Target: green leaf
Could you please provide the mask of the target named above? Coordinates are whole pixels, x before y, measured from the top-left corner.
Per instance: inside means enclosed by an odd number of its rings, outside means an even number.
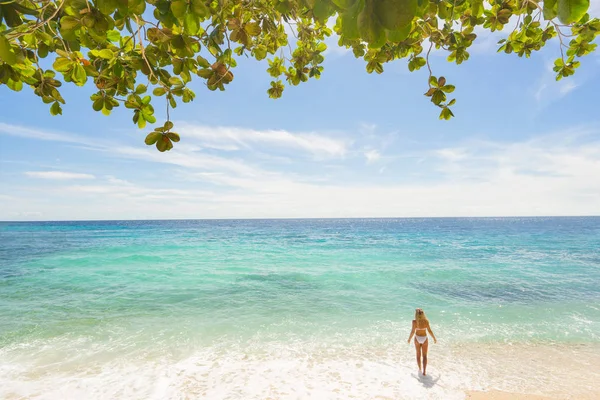
[[[180,140],[180,135],[174,132],[168,132],[166,136],[174,142],[179,142]]]
[[[138,121],[137,122],[138,128],[143,129],[146,125],[146,121],[141,113],[137,112],[134,115],[134,119]]]
[[[76,29],[81,26],[81,24],[80,20],[68,15],[65,16],[60,19],[60,23],[61,31],[71,31]]]
[[[65,72],[72,68],[72,67],[74,63],[69,59],[61,57],[59,57],[54,61],[53,66],[54,69],[59,72]]]
[[[50,111],[51,115],[55,116],[58,115],[62,115],[62,109],[59,103],[58,102],[54,102],[50,108]]]
[[[107,40],[111,42],[119,42],[121,36],[119,32],[115,30],[111,30],[107,32]]]
[[[104,59],[110,60],[114,58],[114,54],[111,50],[107,49],[103,49],[98,52],[99,57],[103,58]]]
[[[198,55],[196,59],[196,62],[197,60],[199,66],[203,68],[209,68],[211,64],[210,64],[208,60],[207,60],[203,57],[199,55]]]
[[[199,20],[198,16],[192,13],[186,13],[184,19],[184,29],[186,34],[191,35],[196,35],[198,32],[200,26],[199,24]]]
[[[405,26],[397,30],[392,30],[394,31],[388,30],[387,33],[387,37],[388,41],[398,43],[403,41],[407,38],[410,33],[412,28],[412,24],[410,23]]]
[[[386,32],[379,19],[375,14],[373,10],[374,4],[377,0],[365,0],[366,2],[365,7],[359,15],[357,20],[359,32],[363,40],[367,41],[369,48],[373,48],[375,49],[380,48],[385,44],[386,38]]]
[[[133,14],[141,16],[144,12],[146,7],[146,1],[144,0],[127,0],[128,7],[127,5],[128,16],[129,15],[133,15]]]
[[[205,18],[208,14],[208,10],[205,4],[204,0],[192,0],[191,5],[191,11],[196,15],[201,18]]]
[[[170,139],[166,136],[162,136],[156,143],[156,145],[157,149],[161,152],[167,151],[173,148],[173,145]]]
[[[102,97],[100,97],[93,102],[93,108],[95,111],[99,111],[103,109],[104,107],[104,98]]]
[[[439,118],[440,119],[447,120],[451,119],[454,115],[450,109],[446,107],[444,107],[441,112]]]
[[[267,47],[263,45],[260,45],[255,48],[253,53],[256,59],[259,60],[263,60],[267,55]]]
[[[100,12],[104,14],[110,14],[114,12],[118,5],[118,1],[116,0],[96,0],[95,2]]]
[[[184,17],[186,13],[188,6],[187,2],[184,0],[176,0],[171,2],[171,6],[170,7],[173,14],[176,18],[180,19]]]
[[[325,0],[319,0],[314,2],[315,4],[312,10],[315,19],[323,23],[327,20],[328,17],[332,14],[333,10],[329,2]]]
[[[162,96],[166,93],[166,89],[163,87],[158,87],[153,90],[153,95],[158,96]]]
[[[395,30],[401,30],[410,24],[416,15],[418,5],[416,0],[366,0],[367,4],[372,1],[373,5],[373,11],[379,22],[384,28],[394,31]]]
[[[559,20],[564,24],[568,24],[572,23],[577,22],[586,14],[589,7],[589,0],[558,0],[558,8],[557,6],[558,16]]]
[[[272,81],[271,84],[271,88],[268,89],[267,92],[270,98],[280,98],[284,89],[284,86],[281,81]]]
[[[451,93],[455,90],[455,86],[453,85],[446,85],[441,87],[441,90],[446,93]]]
[[[173,122],[169,121],[166,121],[164,125],[164,129],[168,131],[168,130],[172,129],[174,125]]]
[[[147,135],[145,139],[145,143],[148,145],[152,145],[154,144],[163,136],[162,133],[154,131]]]
[[[434,104],[439,105],[446,100],[446,97],[443,91],[439,90],[436,90],[433,95],[431,100]]]
[[[557,8],[557,0],[544,0],[543,5],[543,15],[544,19],[548,20],[552,20],[556,17],[558,13]]]
[[[350,7],[357,2],[355,1],[357,0],[332,0],[333,3],[338,7],[343,10],[345,10]]]
[[[168,81],[170,85],[182,85],[183,83],[181,79],[177,77],[170,77]]]
[[[21,91],[23,87],[23,83],[21,80],[17,80],[9,79],[7,83],[6,84],[10,89],[17,92]]]
[[[481,17],[483,14],[484,7],[483,6],[483,0],[473,0],[472,5],[472,15],[476,17]]]
[[[203,78],[207,79],[213,76],[214,75],[214,71],[211,69],[200,69],[202,70],[198,70],[197,75]]]
[[[357,0],[352,7],[348,8],[344,13],[339,14],[338,19],[338,23],[341,24],[341,32],[344,38],[349,40],[356,39],[360,38],[360,35],[358,23],[358,17],[364,8],[365,4],[365,0]]]
[[[74,82],[79,86],[83,86],[87,80],[87,76],[85,70],[81,64],[77,63],[74,64],[74,65],[72,77]]]
[[[7,38],[2,34],[0,34],[0,60],[1,60],[10,65],[13,65],[17,63],[16,55],[9,42]]]
[[[254,22],[250,22],[246,24],[245,23],[244,29],[248,34],[252,36],[256,36],[260,35],[261,31],[261,29],[258,23]]]
[[[146,92],[147,90],[147,89],[146,85],[142,84],[140,84],[136,87],[135,92],[137,94],[142,94]]]
[[[0,8],[0,11],[3,11],[4,17],[5,22],[8,27],[16,27],[22,24],[23,22],[19,12],[16,10],[15,6],[12,5],[13,1],[7,1],[5,6]]]
[[[41,42],[38,45],[38,53],[37,53],[40,58],[46,58],[49,52],[49,48],[45,43]]]

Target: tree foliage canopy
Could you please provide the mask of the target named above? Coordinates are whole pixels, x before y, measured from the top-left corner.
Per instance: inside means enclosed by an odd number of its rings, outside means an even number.
[[[383,73],[385,63],[401,58],[406,59],[410,72],[425,67],[430,71],[425,95],[440,109],[440,119],[451,119],[454,100],[447,98],[455,89],[443,76],[434,76],[428,59],[432,49],[447,51],[447,61],[460,64],[469,59],[469,48],[477,38],[476,27],[494,32],[509,26],[511,32],[500,42],[498,51],[528,57],[556,36],[560,41],[560,53],[554,65],[557,80],[572,75],[579,64],[579,58],[595,50],[594,40],[600,32],[600,21],[587,15],[590,0],[200,0],[0,0],[0,84],[18,92],[27,84],[50,108],[51,115],[62,114],[63,99],[59,89],[64,81],[81,87],[91,81],[98,91],[91,96],[93,109],[108,116],[115,107],[123,106],[133,111],[133,122],[141,128],[157,122],[153,105],[161,96],[166,103],[167,121],[148,135],[145,142],[161,151],[170,150],[180,138],[173,130],[168,111],[180,102],[192,102],[196,95],[188,86],[194,78],[201,79],[209,90],[222,90],[233,81],[237,58],[245,56],[268,61],[267,73],[273,78],[266,93],[273,98],[281,97],[286,85],[296,85],[321,75],[326,47],[324,40],[335,32],[339,37],[339,45],[351,49],[356,57],[365,59],[367,72]]]

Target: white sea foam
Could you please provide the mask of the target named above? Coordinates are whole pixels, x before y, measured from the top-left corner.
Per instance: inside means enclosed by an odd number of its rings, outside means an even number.
[[[323,343],[297,342],[293,343],[272,342],[268,343],[230,343],[195,349],[190,355],[176,356],[172,353],[158,356],[142,350],[122,355],[104,352],[97,348],[80,349],[63,358],[47,346],[34,351],[0,350],[0,399],[22,399],[226,399],[464,399],[466,390],[482,390],[493,389],[535,394],[581,396],[588,399],[600,393],[600,347],[589,345],[538,345],[530,346],[492,345],[430,346],[430,364],[427,378],[418,374],[412,345],[397,345],[392,348],[329,346]]]

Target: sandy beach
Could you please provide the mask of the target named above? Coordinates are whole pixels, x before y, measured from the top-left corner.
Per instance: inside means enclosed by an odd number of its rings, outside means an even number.
[[[560,398],[558,397],[552,397],[529,394],[511,393],[507,392],[495,391],[484,392],[478,391],[468,391],[467,394],[467,399],[474,400],[552,400]]]
[[[591,400],[600,398],[600,391],[593,393],[588,396],[584,395],[565,395],[547,396],[532,394],[515,393],[491,390],[493,391],[468,391],[466,395],[468,400],[549,400],[578,399]]]
[[[502,400],[599,399],[600,355],[596,346],[501,345],[437,346],[431,352],[427,377],[421,376],[416,372],[412,352],[400,345],[389,348],[330,347],[315,343],[271,344],[257,348],[214,348],[199,350],[188,356],[142,358],[113,356],[110,360],[98,358],[93,349],[75,348],[62,354],[62,361],[50,359],[33,364],[19,355],[20,351],[4,352],[0,367],[3,384],[0,388],[0,397],[4,399],[75,399],[79,398],[96,399],[116,398],[139,399],[178,399],[182,398],[233,399],[385,399]],[[529,372],[526,376],[523,372],[523,359]]]

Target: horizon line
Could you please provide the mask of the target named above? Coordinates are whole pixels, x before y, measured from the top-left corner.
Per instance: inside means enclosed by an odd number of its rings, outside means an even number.
[[[333,221],[338,220],[398,220],[402,219],[406,220],[413,219],[500,219],[523,218],[531,219],[536,218],[600,218],[600,215],[516,215],[512,216],[439,216],[391,217],[280,217],[262,218],[258,217],[254,218],[250,217],[238,218],[186,218],[130,219],[99,219],[47,220],[0,220],[0,223],[41,223],[64,222],[151,222],[184,221],[286,221],[309,220],[329,220]]]

